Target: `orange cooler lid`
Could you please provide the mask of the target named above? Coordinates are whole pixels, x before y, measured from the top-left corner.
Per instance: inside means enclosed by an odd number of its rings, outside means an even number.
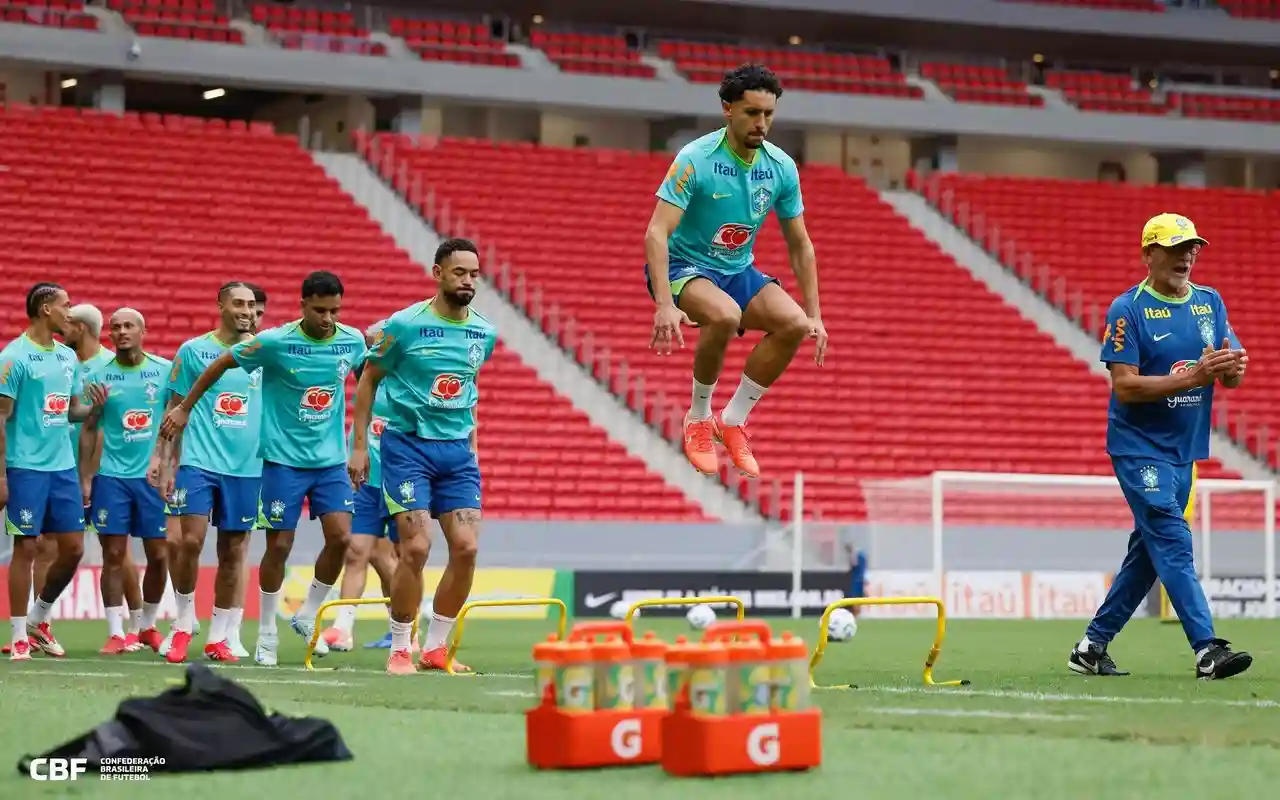
[[[770,658],[778,660],[808,659],[808,648],[802,639],[793,635],[789,632],[784,632],[781,637],[772,639],[770,645]]]
[[[535,644],[533,648],[533,659],[536,661],[544,661],[555,660],[557,655],[557,650],[562,649],[565,643],[559,642],[555,634],[549,634],[546,640]]]
[[[765,645],[757,639],[745,639],[729,643],[727,647],[729,660],[736,662],[760,662],[767,659],[767,651]]]
[[[631,645],[616,636],[609,636],[605,639],[589,645],[592,658],[597,661],[623,661],[631,659]]]
[[[632,657],[639,659],[663,659],[669,650],[667,644],[656,637],[657,636],[651,631],[645,634],[643,638],[634,640],[631,646]]]
[[[552,653],[552,657],[556,660],[567,663],[586,663],[592,661],[592,647],[583,642],[561,642]]]
[[[718,642],[690,645],[682,660],[688,663],[692,667],[722,666],[728,663],[729,655],[727,648]]]

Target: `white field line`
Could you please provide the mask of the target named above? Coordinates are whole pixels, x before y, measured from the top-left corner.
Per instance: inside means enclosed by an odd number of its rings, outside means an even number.
[[[112,672],[52,671],[30,670],[14,670],[0,675],[0,683],[13,678],[57,678],[68,677],[102,679],[118,679],[132,677],[124,673]],[[273,685],[337,687],[350,687],[356,685],[348,682],[324,680],[269,678],[243,678],[236,681],[240,683],[264,685]]]
[[[500,690],[498,691],[489,691],[485,693],[490,696],[505,697],[532,698],[537,696],[534,692],[515,690]]]
[[[11,670],[7,670],[0,664],[0,679],[7,674],[36,674],[40,673],[74,675],[116,675],[120,677],[129,677],[124,673],[111,672],[79,673],[70,670],[96,664],[107,665],[111,663],[101,659],[64,657],[56,659],[35,659]],[[370,670],[324,666],[321,662],[313,671],[301,666],[264,667],[254,663],[242,664],[224,664],[201,661],[203,665],[215,670],[253,670],[268,673],[296,673],[324,675],[332,674],[347,678],[375,678],[382,677],[382,673]],[[532,673],[493,673],[487,672],[464,676],[450,676],[442,672],[421,673],[423,677],[468,679],[477,678],[532,680]],[[170,669],[177,673],[184,673],[186,664],[172,664],[162,661],[128,661],[120,661],[120,666]],[[63,664],[69,665],[69,670],[62,669]]]
[[[1260,699],[1256,700],[1211,699],[1203,698],[1115,696],[1034,692],[1017,690],[987,690],[963,688],[891,687],[871,686],[848,690],[857,693],[873,693],[927,695],[942,697],[964,696],[1020,700],[1047,703],[1102,703],[1128,705],[1195,705],[1226,706],[1265,709],[1280,709],[1280,701]]]
[[[1088,718],[1078,715],[1060,715],[1032,712],[1014,712],[980,709],[942,709],[899,707],[873,707],[860,710],[878,714],[909,716],[927,716],[1036,721],[1071,722],[1080,721]]]

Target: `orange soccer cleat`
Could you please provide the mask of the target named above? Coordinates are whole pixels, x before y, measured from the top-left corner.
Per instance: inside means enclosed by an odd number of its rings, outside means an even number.
[[[139,643],[144,646],[149,648],[158,653],[164,640],[164,635],[159,632],[156,628],[152,627],[141,631],[137,636]]]
[[[423,650],[418,665],[418,669],[424,671],[444,671],[449,648],[442,646],[429,651]],[[468,673],[473,672],[471,668],[459,662],[455,659],[452,666],[455,673]]]
[[[239,658],[232,653],[226,641],[223,641],[207,644],[204,649],[204,654],[207,659],[218,662],[233,663],[238,662]]]
[[[745,428],[745,424],[731,427],[723,425],[720,415],[716,415],[715,420],[716,438],[723,443],[735,467],[744,475],[750,478],[759,478],[759,467],[749,444],[749,436]]]
[[[353,634],[335,626],[324,630],[321,636],[322,640],[329,646],[330,650],[341,652],[349,652],[354,648]]]
[[[32,647],[29,640],[20,640],[13,643],[4,649],[9,653],[11,661],[22,661],[31,660],[32,656]]]
[[[65,650],[57,641],[52,634],[50,625],[47,621],[34,625],[28,622],[27,629],[30,645],[49,656],[59,658],[65,656]]]
[[[127,633],[125,636],[125,652],[131,653],[141,651],[145,645],[141,642],[139,633]]]
[[[170,648],[165,657],[166,661],[173,664],[185,663],[187,656],[187,652],[192,640],[192,633],[179,630],[174,632]]]
[[[683,430],[683,450],[690,464],[702,474],[716,474],[720,468],[715,448],[716,426],[714,419],[692,420],[686,415]]]
[[[407,649],[400,649],[391,651],[388,660],[386,670],[388,674],[397,675],[408,675],[415,674],[415,669],[411,654]]]
[[[99,651],[101,655],[119,655],[127,652],[127,642],[125,638],[121,636],[111,636],[103,647]]]

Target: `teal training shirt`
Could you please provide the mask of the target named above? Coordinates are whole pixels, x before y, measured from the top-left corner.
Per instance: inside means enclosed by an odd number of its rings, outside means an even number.
[[[51,472],[75,469],[76,461],[68,431],[71,399],[83,392],[82,372],[75,351],[56,340],[49,348],[39,345],[24,334],[7,345],[0,353],[0,395],[13,399],[13,410],[6,424],[6,467]]]
[[[230,352],[244,370],[261,369],[264,410],[260,454],[265,461],[297,468],[323,468],[343,464],[347,461],[345,382],[349,374],[363,363],[367,352],[363,334],[354,328],[339,323],[331,336],[324,340],[313,339],[302,330],[301,319],[261,332],[258,336],[235,345]]]
[[[753,248],[760,226],[772,208],[781,221],[798,217],[804,210],[798,171],[794,160],[780,148],[766,141],[755,152],[752,164],[746,164],[727,143],[725,128],[695,139],[679,151],[655,196],[684,210],[684,215],[668,242],[670,260],[685,262],[726,274],[738,274],[754,264]]]
[[[239,368],[229,370],[202,396],[192,411],[182,439],[181,464],[232,477],[261,477],[262,460],[258,453],[262,416],[261,371],[247,372]],[[187,341],[180,348],[173,362],[168,389],[176,395],[184,398],[207,366],[230,349],[211,332]]]
[[[469,309],[468,317],[461,321],[449,320],[437,314],[428,300],[399,311],[389,319],[370,350],[370,362],[379,366],[386,375],[381,385],[386,389],[387,429],[429,440],[458,440],[468,438],[475,426],[475,407],[478,401],[477,377],[480,369],[492,356],[497,340],[495,328],[474,309]]]
[[[150,354],[144,354],[141,363],[129,367],[112,358],[88,374],[88,382],[102,384],[107,393],[98,424],[103,434],[103,450],[98,473],[103,476],[126,479],[145,478],[158,429],[164,413],[165,382],[173,364],[169,360]]]
[[[82,389],[86,390],[83,399],[86,403],[90,402],[87,393],[87,384],[91,382],[89,376],[99,368],[115,358],[115,354],[103,346],[94,356],[87,360],[79,362],[82,380]],[[79,448],[79,438],[83,423],[72,423],[70,433],[73,456],[78,464]]]

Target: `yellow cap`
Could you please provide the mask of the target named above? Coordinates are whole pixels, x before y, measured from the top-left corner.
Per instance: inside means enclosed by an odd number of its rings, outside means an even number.
[[[1198,235],[1193,222],[1189,219],[1181,215],[1170,213],[1164,213],[1150,219],[1144,226],[1142,236],[1142,248],[1155,244],[1166,247],[1174,246],[1186,241],[1197,241],[1207,245],[1207,241]]]

